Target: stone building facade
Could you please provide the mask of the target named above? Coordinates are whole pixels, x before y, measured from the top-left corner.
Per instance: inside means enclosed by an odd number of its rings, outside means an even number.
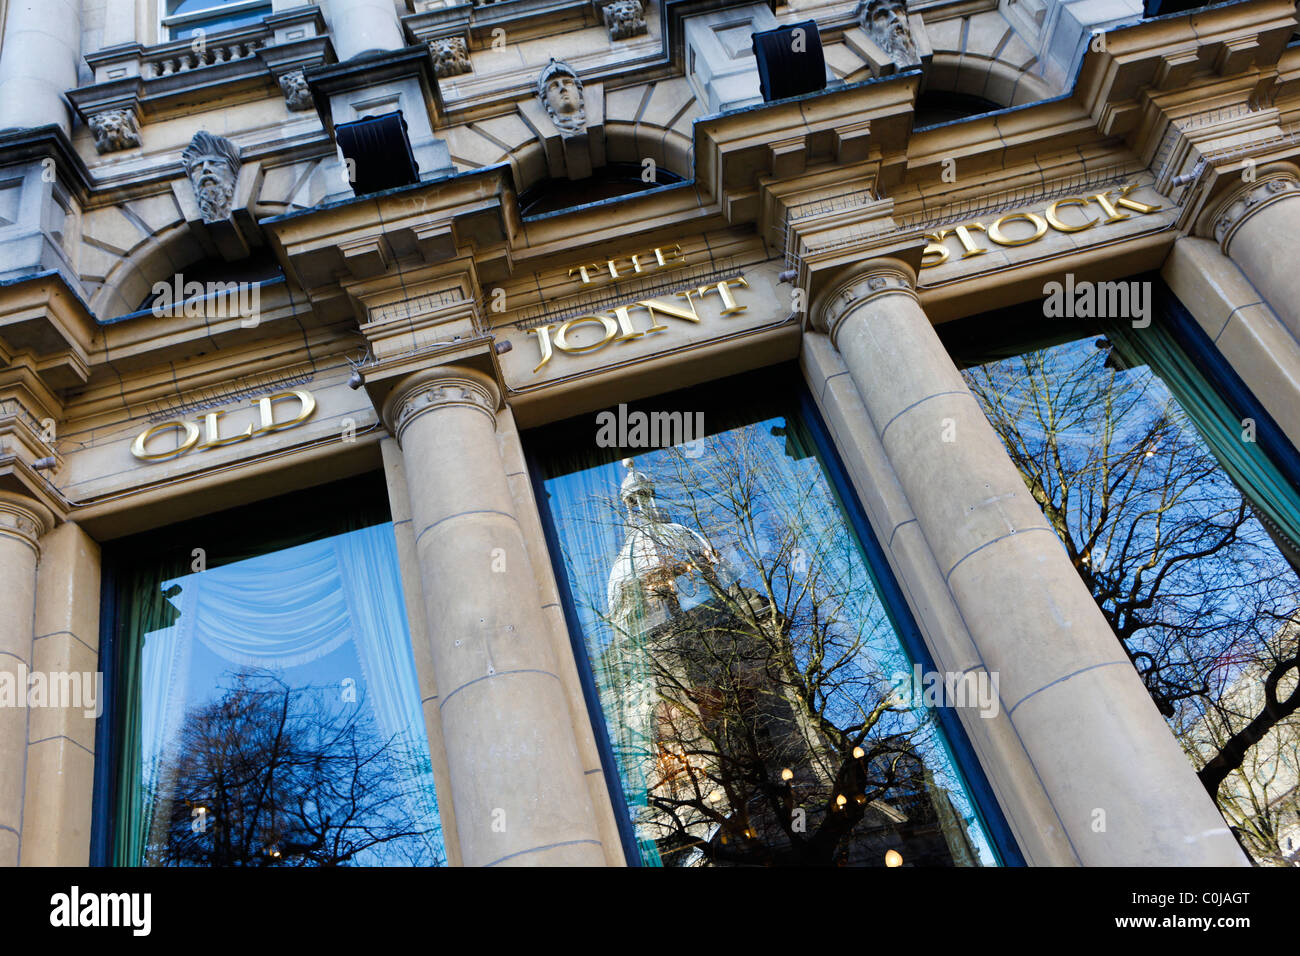
[[[1292,0],[1249,0],[1147,17],[1136,0],[794,0],[774,5],[713,0],[347,0],[222,4],[113,0],[6,0],[0,54],[0,655],[11,671],[119,674],[121,603],[108,600],[116,543],[285,496],[305,501],[331,481],[383,474],[447,862],[466,865],[625,865],[634,839],[537,465],[547,426],[618,406],[770,367],[797,369],[837,461],[933,666],[944,673],[996,676],[1001,705],[994,716],[956,707],[949,733],[1005,861],[1039,865],[1245,865],[1248,860],[940,336],[945,326],[1039,300],[1052,280],[1099,283],[1159,276],[1293,447],[1300,441],[1300,23]],[[112,861],[116,751],[127,697],[114,691],[100,716],[75,706],[0,707],[0,864],[82,865]],[[823,66],[814,91],[764,99],[752,35],[813,22]]]

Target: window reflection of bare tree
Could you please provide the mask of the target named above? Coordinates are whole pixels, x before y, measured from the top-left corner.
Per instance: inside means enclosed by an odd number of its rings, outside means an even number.
[[[908,865],[973,864],[976,858],[957,813],[925,760],[935,747],[933,725],[895,700],[888,678],[903,666],[897,642],[854,540],[812,458],[790,462],[769,434],[740,429],[710,439],[703,457],[689,457],[677,448],[654,453],[655,482],[629,460],[618,500],[604,499],[593,522],[621,526],[626,534],[603,594],[583,593],[584,574],[572,573],[580,603],[605,626],[607,643],[595,656],[603,705],[636,813],[637,834],[667,865],[884,865],[891,849]],[[583,555],[577,566],[589,568],[596,555]],[[658,503],[670,501],[677,523]]]
[[[428,840],[432,819],[412,819],[412,808],[426,807],[420,755],[411,751],[399,737],[381,738],[359,702],[339,704],[337,687],[289,687],[272,675],[241,673],[225,688],[221,698],[189,711],[172,754],[159,771],[154,829],[146,853],[146,865],[211,866],[340,866],[379,861],[396,865],[435,865],[442,862],[435,841]]]
[[[1249,852],[1258,862],[1299,862],[1300,824],[1296,770],[1300,742],[1296,573],[1284,555],[1287,546],[1270,535],[1160,381],[1146,369],[1128,369],[1104,340],[1076,342],[969,369],[966,378],[1029,488],[1138,671],[1159,711],[1168,719],[1211,794]]]

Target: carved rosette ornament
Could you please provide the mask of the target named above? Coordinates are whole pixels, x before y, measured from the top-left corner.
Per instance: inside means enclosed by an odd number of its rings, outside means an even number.
[[[314,105],[313,99],[305,77],[304,70],[300,69],[288,72],[280,76],[278,81],[284,95],[287,107],[292,111],[304,111],[312,109]]]
[[[645,18],[643,4],[638,0],[615,0],[603,8],[603,18],[611,40],[617,41],[648,33],[648,25]]]
[[[45,506],[34,500],[21,495],[9,492],[0,492],[0,538],[17,539],[39,552],[38,543],[40,538],[54,527],[54,516]]]
[[[203,221],[208,224],[229,219],[240,166],[239,148],[228,139],[200,130],[182,154],[182,163],[193,187]]]
[[[1213,233],[1222,250],[1227,254],[1230,242],[1241,225],[1251,216],[1272,203],[1300,194],[1300,183],[1291,173],[1279,172],[1268,178],[1264,178],[1239,191],[1221,207],[1214,219]]]
[[[141,146],[141,136],[134,110],[127,108],[105,110],[89,117],[88,124],[92,132],[97,151],[102,154]]]
[[[433,59],[436,76],[441,78],[470,73],[472,69],[466,40],[460,36],[433,38],[427,42]]]
[[[496,414],[501,394],[495,383],[485,375],[466,369],[447,367],[416,374],[399,385],[384,404],[382,416],[390,431],[400,442],[403,434],[412,421],[426,412],[458,407],[469,408],[486,414],[495,428]]]
[[[891,59],[899,67],[918,65],[921,60],[911,33],[905,0],[867,0],[858,8],[859,23],[872,39]]]
[[[820,295],[812,310],[814,327],[819,331],[827,333],[835,344],[839,328],[848,315],[881,296],[903,294],[919,302],[915,289],[915,276],[909,266],[898,260],[882,258],[873,260],[832,286]]]
[[[552,58],[540,75],[537,84],[537,94],[551,120],[564,137],[584,134],[587,121],[583,85],[576,72],[567,64]]]

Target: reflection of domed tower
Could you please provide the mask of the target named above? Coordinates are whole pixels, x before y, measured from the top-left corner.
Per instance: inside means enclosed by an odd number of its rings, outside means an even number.
[[[653,481],[643,472],[636,470],[631,459],[623,460],[628,472],[621,483],[620,498],[626,511],[627,535],[609,573],[606,601],[614,638],[602,656],[604,711],[610,718],[611,737],[627,774],[626,787],[630,794],[663,793],[667,750],[680,750],[685,742],[680,731],[664,733],[664,722],[698,725],[699,715],[679,714],[660,699],[658,682],[667,670],[671,683],[679,683],[685,676],[671,647],[691,629],[682,609],[682,591],[709,594],[717,585],[722,563],[716,550],[702,534],[669,520],[656,503]],[[639,830],[648,833],[660,831],[665,825],[653,808],[644,805],[638,815]],[[699,839],[707,839],[712,828],[703,819],[687,825]]]
[[[962,833],[956,812],[917,757],[907,761],[906,741],[884,750],[870,769],[863,749],[841,754],[819,715],[810,710],[790,632],[795,626],[771,600],[725,566],[713,544],[700,532],[670,521],[657,504],[652,480],[628,461],[620,490],[628,530],[608,577],[607,606],[611,637],[598,658],[602,703],[641,846],[647,857],[671,865],[823,862],[880,863],[889,849],[901,848],[906,864],[974,859],[968,844],[955,850],[941,832]],[[890,793],[868,796],[870,779],[898,778]],[[832,840],[811,840],[825,822]],[[733,532],[722,522],[714,534],[720,542]]]
[[[610,572],[607,590],[607,602],[611,620],[616,626],[650,630],[674,618],[682,610],[678,592],[678,578],[692,574],[713,575],[719,568],[719,554],[702,535],[680,524],[669,522],[656,503],[653,483],[645,473],[635,470],[632,458],[623,461],[628,471],[621,484],[620,497],[627,511],[628,534]]]

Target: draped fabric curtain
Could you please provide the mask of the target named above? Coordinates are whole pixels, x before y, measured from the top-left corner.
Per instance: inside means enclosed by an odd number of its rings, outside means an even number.
[[[151,831],[160,840],[166,823],[156,795],[167,792],[168,781],[160,779],[187,708],[189,666],[197,645],[237,667],[280,671],[319,660],[352,640],[361,666],[364,691],[381,735],[422,758],[425,806],[436,807],[431,769],[424,741],[420,695],[413,668],[392,525],[384,523],[186,575],[144,574],[127,609],[127,631],[142,635],[137,667],[128,667],[123,687],[130,705],[123,768],[126,802],[120,815],[116,853],[118,864],[135,865],[142,860]],[[407,795],[408,808],[415,817],[423,816],[413,795]]]
[[[1295,485],[1269,456],[1257,441],[1243,439],[1243,411],[1233,406],[1197,367],[1169,327],[1178,321],[1166,312],[1145,328],[1136,329],[1128,322],[1113,322],[1106,330],[1107,336],[1129,365],[1148,365],[1165,383],[1225,471],[1275,532],[1280,531],[1294,561],[1300,539],[1300,496]]]

